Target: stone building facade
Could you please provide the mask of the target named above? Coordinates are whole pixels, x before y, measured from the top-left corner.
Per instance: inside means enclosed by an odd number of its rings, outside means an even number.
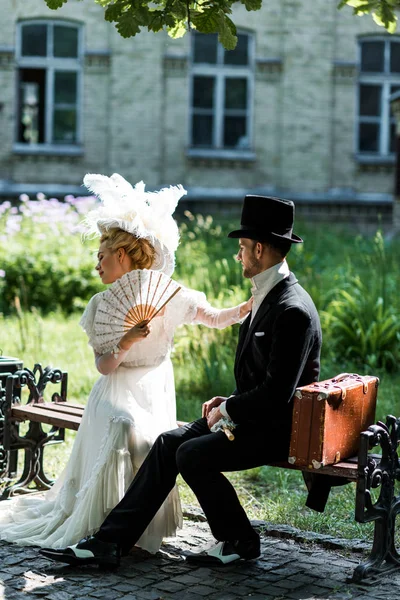
[[[103,9],[90,0],[70,0],[60,10],[50,11],[43,0],[0,0],[0,193],[3,197],[42,191],[59,197],[66,193],[82,193],[81,182],[86,171],[108,174],[117,171],[133,182],[143,179],[151,190],[165,184],[181,183],[188,189],[188,201],[198,204],[214,202],[227,207],[248,192],[282,195],[294,199],[307,213],[344,215],[390,215],[395,171],[394,119],[390,112],[389,95],[400,89],[400,36],[390,35],[374,24],[370,17],[354,17],[348,8],[337,11],[337,0],[283,0],[265,3],[261,11],[252,13],[239,6],[233,16],[240,32],[237,50],[225,53],[214,36],[189,35],[174,41],[166,35],[143,32],[131,39],[122,39],[111,24],[103,19]]]

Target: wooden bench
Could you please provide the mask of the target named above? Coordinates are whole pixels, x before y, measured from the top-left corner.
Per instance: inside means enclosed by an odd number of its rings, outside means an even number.
[[[27,487],[34,482],[38,490],[48,490],[54,482],[45,475],[43,464],[43,450],[46,445],[60,443],[65,440],[65,428],[78,430],[84,407],[67,403],[67,385],[68,375],[60,370],[49,367],[42,369],[41,365],[37,364],[32,371],[28,369],[21,369],[7,376],[5,386],[0,384],[0,402],[3,419],[3,436],[1,452],[3,452],[5,465],[2,471],[2,482],[5,486],[1,495],[1,500],[17,494],[33,491]],[[22,474],[16,482],[17,462],[15,458],[19,451],[24,452],[24,464]],[[45,402],[44,395],[46,386],[50,383],[59,385],[59,391],[52,394],[50,402]],[[24,387],[28,387],[29,395],[25,405],[21,400],[21,391]],[[21,434],[20,427],[21,421],[28,421],[29,425],[25,434]],[[51,429],[48,433],[42,428],[42,424],[51,424]]]
[[[275,464],[270,466],[339,477],[356,483],[355,512],[356,522],[375,522],[372,550],[367,560],[355,569],[351,582],[372,582],[383,573],[388,573],[400,566],[400,557],[395,548],[394,537],[396,516],[400,509],[400,496],[395,496],[395,482],[400,480],[400,463],[398,452],[400,437],[400,420],[390,415],[385,423],[379,422],[360,434],[359,456],[317,470],[284,463]],[[43,450],[46,445],[58,443],[64,440],[65,429],[78,430],[85,407],[67,402],[67,373],[47,367],[43,370],[39,364],[32,370],[24,369],[8,376],[5,388],[0,385],[0,402],[3,407],[4,419],[4,429],[3,452],[22,450],[24,454],[24,470],[19,480],[6,486],[2,495],[2,499],[21,493],[29,492],[28,486],[34,482],[39,490],[49,489],[53,483],[45,474],[43,464]],[[53,393],[49,402],[44,401],[45,388],[49,383],[60,384],[60,392]],[[27,404],[21,403],[20,390],[26,386],[30,389]],[[19,430],[21,421],[29,421],[28,431],[22,436]],[[373,502],[372,491],[376,487],[379,491],[379,498]],[[44,423],[51,426],[49,433],[43,430]],[[381,454],[370,453],[376,447],[380,448]]]

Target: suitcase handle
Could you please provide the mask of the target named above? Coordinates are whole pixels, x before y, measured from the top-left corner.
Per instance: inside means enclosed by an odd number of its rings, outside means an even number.
[[[363,377],[355,373],[344,373],[340,374],[336,377],[332,379],[332,383],[337,383],[342,381],[348,378],[355,378],[362,382],[363,384],[363,392],[365,395],[368,391],[368,383],[364,381]],[[340,386],[336,386],[343,390],[342,391],[342,398],[344,401],[346,394],[345,390]]]
[[[333,384],[344,380],[350,377],[355,377],[359,378],[360,377],[358,374],[352,373],[342,373],[340,374],[331,380]]]

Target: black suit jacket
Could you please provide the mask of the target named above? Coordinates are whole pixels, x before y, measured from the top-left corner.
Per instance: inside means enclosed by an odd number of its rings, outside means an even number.
[[[250,324],[250,315],[240,328],[235,364],[236,389],[233,396],[227,400],[226,408],[232,420],[240,426],[249,426],[254,435],[265,435],[266,441],[265,463],[283,460],[287,460],[290,440],[293,404],[292,400],[296,387],[308,384],[318,380],[320,368],[320,354],[322,339],[319,317],[312,299],[300,285],[294,275],[290,274],[288,278],[276,285],[265,298]],[[306,504],[310,508],[323,512],[332,485],[343,485],[347,480],[307,473],[303,474],[309,493]]]
[[[319,317],[311,297],[300,285],[294,275],[290,276],[279,283],[267,294],[251,323],[249,315],[240,328],[235,364],[236,389],[233,396],[227,400],[226,409],[232,420],[239,425],[251,425],[252,428],[261,426],[264,430],[271,449],[273,444],[278,450],[278,456],[273,456],[272,460],[282,459],[287,460],[292,418],[292,400],[296,387],[316,381],[319,375],[322,337]]]

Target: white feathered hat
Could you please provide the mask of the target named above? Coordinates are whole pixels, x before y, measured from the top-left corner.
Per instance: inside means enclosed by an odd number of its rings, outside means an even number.
[[[138,237],[148,239],[155,248],[156,255],[155,260],[151,268],[163,272],[169,276],[173,273],[175,265],[175,252],[179,243],[179,234],[178,227],[172,215],[180,198],[188,192],[180,185],[163,188],[156,192],[145,192],[145,185],[143,181],[138,182],[134,187],[119,174],[115,173],[110,177],[99,174],[87,174],[84,178],[84,185],[101,200],[101,204],[88,213],[83,222],[86,236],[93,236],[100,235],[111,228],[120,228]]]

